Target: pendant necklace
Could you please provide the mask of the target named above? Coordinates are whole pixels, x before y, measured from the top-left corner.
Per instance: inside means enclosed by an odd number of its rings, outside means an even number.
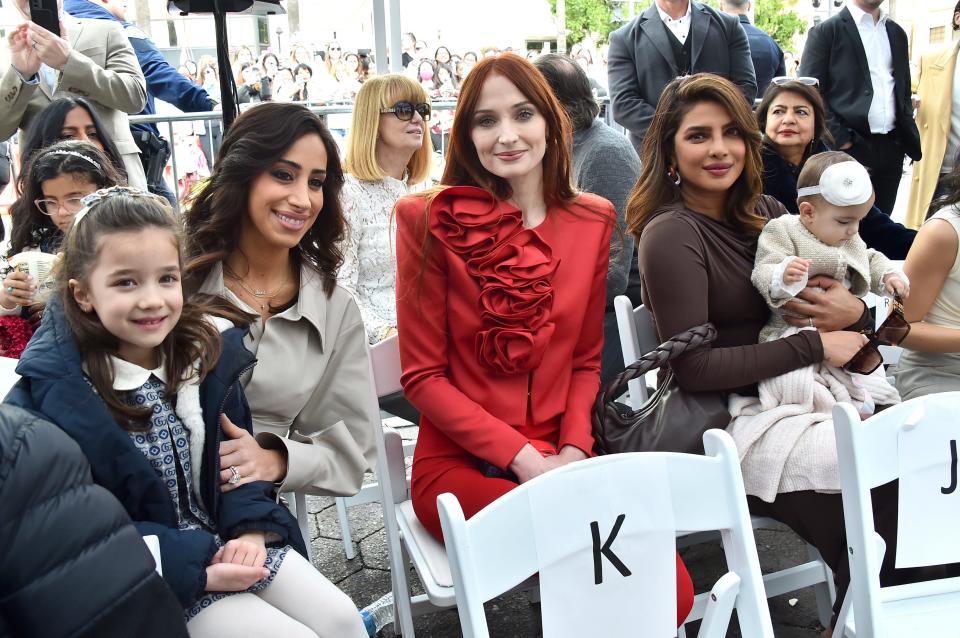
[[[289,281],[290,273],[288,268],[286,274],[283,280],[274,290],[270,291],[262,289],[252,289],[245,284],[242,278],[237,275],[233,270],[224,264],[224,270],[228,277],[235,281],[240,287],[244,291],[255,298],[260,308],[261,313],[267,310],[269,304],[279,293]]]

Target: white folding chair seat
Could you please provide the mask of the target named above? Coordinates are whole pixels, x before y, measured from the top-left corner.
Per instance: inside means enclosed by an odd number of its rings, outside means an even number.
[[[704,433],[705,456],[667,453],[635,453],[596,457],[554,470],[517,487],[466,521],[456,496],[448,493],[438,496],[438,506],[457,596],[457,605],[464,637],[479,638],[489,636],[483,604],[542,569],[538,563],[538,545],[544,538],[534,538],[533,488],[575,474],[579,492],[588,495],[604,491],[629,466],[663,462],[667,475],[663,484],[654,488],[666,490],[673,509],[675,528],[693,531],[720,530],[729,573],[714,586],[703,617],[700,636],[711,638],[725,636],[732,610],[735,606],[742,635],[748,638],[764,638],[773,636],[735,445],[729,435],[717,429]],[[581,527],[553,526],[549,537],[558,545],[588,551]],[[591,578],[572,583],[561,583],[562,587],[594,586]],[[621,608],[591,611],[598,616],[625,613]],[[637,598],[637,609],[630,612],[642,620],[644,600]],[[631,588],[639,582],[626,578],[621,586]],[[675,582],[661,584],[673,590]],[[643,635],[641,620],[636,635]],[[644,499],[641,491],[631,498]]]
[[[832,572],[812,545],[807,545],[808,561],[791,567],[763,575],[767,598],[814,586],[820,622],[826,627],[832,615],[832,606],[835,595]],[[619,295],[614,301],[619,333],[625,365],[630,365],[662,343],[657,336],[650,311],[642,305],[635,309],[627,296]],[[634,380],[628,384],[630,406],[636,410],[648,399],[644,380]],[[711,531],[678,536],[678,548],[716,540],[716,534]],[[789,530],[787,526],[771,518],[756,516],[751,518],[753,529]],[[710,594],[704,593],[697,596],[688,622],[702,617]]]
[[[875,533],[871,489],[899,478],[899,436],[904,425],[916,412],[932,402],[943,402],[954,415],[960,408],[960,391],[922,396],[889,408],[862,422],[853,405],[842,403],[834,407],[833,414],[839,464],[851,579],[834,634],[835,638],[895,638],[914,636],[952,635],[960,624],[960,578],[954,577],[896,586],[880,587],[879,574],[885,548],[882,539]]]

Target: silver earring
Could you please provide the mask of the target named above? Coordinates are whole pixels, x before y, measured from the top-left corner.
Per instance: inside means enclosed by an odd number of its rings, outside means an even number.
[[[680,175],[678,171],[674,167],[670,167],[667,172],[667,175],[674,185],[678,187],[680,186],[682,180]]]

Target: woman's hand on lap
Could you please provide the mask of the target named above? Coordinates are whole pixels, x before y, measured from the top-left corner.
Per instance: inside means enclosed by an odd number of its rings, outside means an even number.
[[[824,356],[824,361],[835,367],[841,367],[849,361],[868,341],[866,336],[857,332],[843,331],[821,333]]]
[[[220,443],[220,478],[222,491],[228,491],[245,484],[256,481],[280,482],[286,475],[286,461],[281,452],[262,448],[250,433],[232,423],[224,413],[221,417],[221,426],[228,439]],[[235,483],[230,483],[233,473],[230,467],[236,467],[242,479]]]
[[[511,462],[507,468],[516,475],[520,483],[524,483],[552,469],[546,459],[533,446],[529,444],[524,445]]]
[[[557,455],[550,455],[545,457],[544,460],[550,470],[556,469],[565,465],[579,461],[584,460],[588,457],[586,453],[572,445],[565,445]]]
[[[797,295],[804,303],[793,301],[785,303],[784,309],[787,313],[783,318],[793,327],[809,327],[811,324],[822,332],[838,331],[857,323],[863,315],[865,307],[863,302],[837,281],[825,276],[818,276],[810,279],[807,287]],[[815,288],[822,288],[822,292]]]

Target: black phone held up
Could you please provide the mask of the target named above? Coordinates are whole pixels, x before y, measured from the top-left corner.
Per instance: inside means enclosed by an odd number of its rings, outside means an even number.
[[[48,31],[60,37],[60,24],[57,0],[29,0],[31,21]]]

